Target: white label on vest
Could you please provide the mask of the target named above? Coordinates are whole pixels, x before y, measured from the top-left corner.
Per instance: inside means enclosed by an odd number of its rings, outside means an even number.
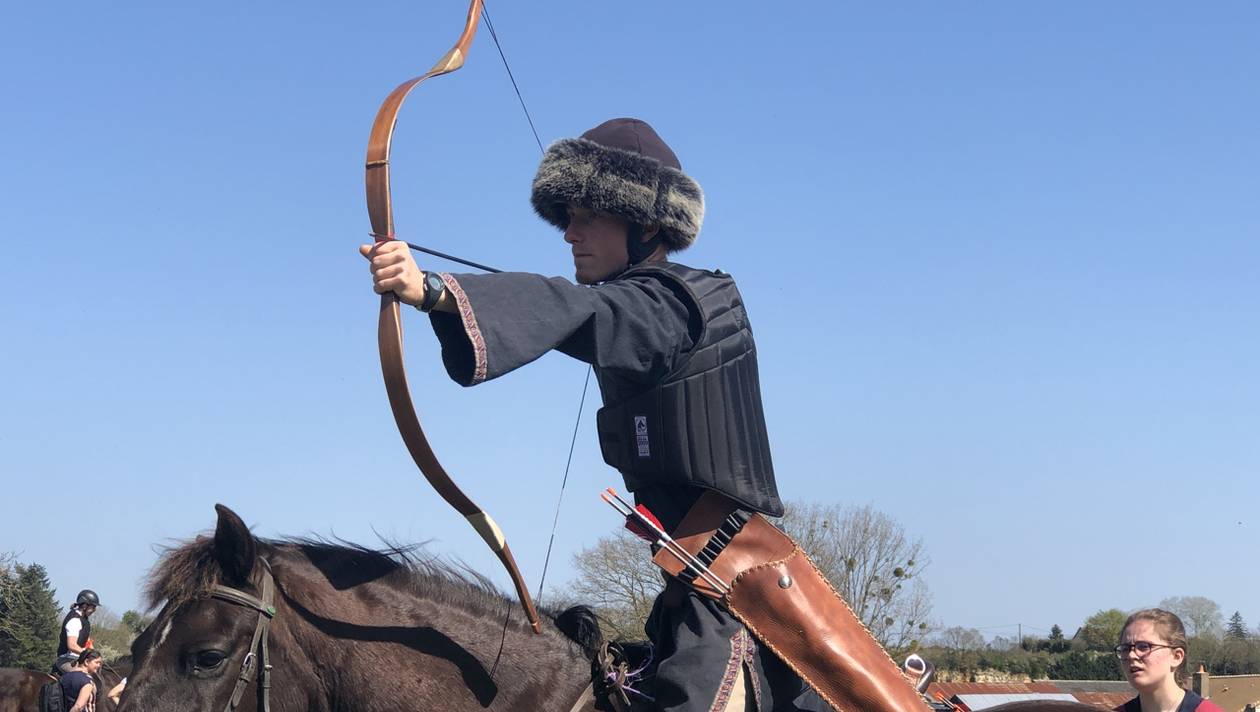
[[[650,452],[647,423],[647,417],[639,415],[634,417],[637,446],[637,453],[639,458],[650,458]]]

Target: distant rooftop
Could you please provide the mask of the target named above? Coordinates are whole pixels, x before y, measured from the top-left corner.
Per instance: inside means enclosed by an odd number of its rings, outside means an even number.
[[[943,699],[965,704],[967,710],[978,710],[1012,701],[1036,699],[1047,700],[1073,700],[1108,710],[1118,707],[1133,697],[1134,693],[1128,684],[1122,681],[1094,681],[1043,680],[1031,682],[981,683],[964,682],[934,683],[929,687],[928,694],[932,699]],[[963,700],[973,698],[976,706]]]
[[[973,712],[1009,703],[1027,701],[1047,701],[1054,700],[1059,701],[1074,702],[1079,701],[1073,695],[1066,693],[1000,693],[996,694],[966,694],[954,696],[951,701],[961,706],[966,710]]]

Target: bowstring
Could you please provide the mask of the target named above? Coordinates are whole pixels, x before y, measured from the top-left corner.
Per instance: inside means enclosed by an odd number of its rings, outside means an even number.
[[[490,17],[487,5],[483,1],[482,10],[482,17],[497,49],[522,109],[526,117],[540,152],[545,152],[540,138],[517,83],[505,55]]]
[[[553,524],[535,599],[540,604],[542,600],[543,589],[558,525],[558,521],[568,480],[577,437],[593,367],[588,365],[573,431],[570,445],[553,519]],[[530,128],[541,154],[545,151],[534,122],[507,59],[490,16],[487,3],[483,2],[482,9],[482,18],[494,43]],[[505,621],[498,654],[492,667],[492,674],[499,661],[505,644],[508,625],[514,605],[508,608],[508,615]]]

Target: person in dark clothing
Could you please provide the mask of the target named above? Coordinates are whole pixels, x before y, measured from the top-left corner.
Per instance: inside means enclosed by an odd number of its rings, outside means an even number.
[[[69,706],[67,712],[94,712],[96,699],[95,677],[103,663],[101,653],[87,648],[78,656],[72,668],[61,676],[59,683],[61,687],[64,699]]]
[[[376,293],[388,292],[429,314],[448,376],[466,387],[495,379],[556,350],[593,365],[604,402],[596,425],[605,461],[620,471],[634,497],[657,515],[667,531],[673,530],[704,491],[717,491],[746,509],[773,517],[782,515],[762,409],[754,340],[742,299],[729,274],[688,267],[669,260],[670,255],[693,244],[704,217],[703,193],[653,128],[636,119],[616,119],[548,148],[534,181],[531,199],[536,213],[561,230],[573,256],[576,282],[522,273],[480,275],[421,272],[404,243],[389,241],[360,247],[371,264]],[[829,709],[771,652],[760,647],[741,623],[719,605],[673,579],[656,601],[646,628],[657,658],[653,708],[672,711]]]
[[[1223,712],[1220,707],[1183,687],[1186,681],[1185,661],[1187,640],[1184,625],[1174,613],[1160,609],[1145,609],[1133,613],[1127,620],[1123,628],[1115,651],[1126,679],[1139,693],[1137,697],[1116,708],[1116,712]]]
[[[91,633],[90,617],[100,605],[99,597],[94,591],[86,589],[79,592],[73,605],[62,621],[60,630],[57,657],[53,666],[53,674],[61,674],[70,670],[82,652],[90,647]]]

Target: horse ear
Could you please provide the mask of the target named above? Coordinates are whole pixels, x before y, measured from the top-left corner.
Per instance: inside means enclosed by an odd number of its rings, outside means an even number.
[[[216,503],[215,507],[218,517],[214,538],[214,556],[221,566],[226,583],[239,587],[249,584],[255,561],[257,548],[256,541],[240,517],[224,505]]]

